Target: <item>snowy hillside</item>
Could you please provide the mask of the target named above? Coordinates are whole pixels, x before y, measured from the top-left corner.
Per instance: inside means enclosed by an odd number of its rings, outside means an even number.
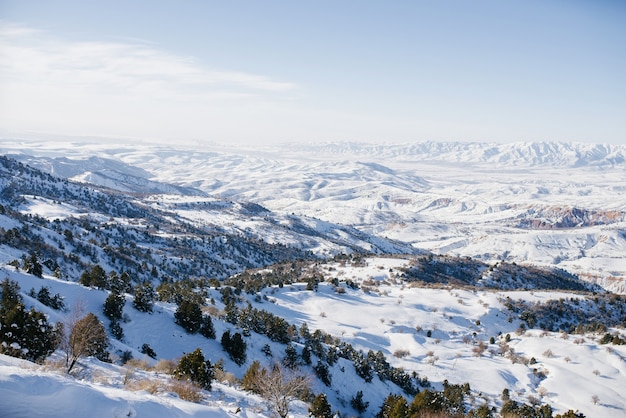
[[[312,376],[312,392],[325,393],[333,408],[344,416],[356,416],[350,402],[360,390],[369,403],[364,416],[374,416],[390,392],[411,398],[387,373],[406,370],[417,390],[442,390],[446,384],[470,385],[470,392],[463,403],[466,411],[484,404],[497,410],[503,407],[502,390],[507,389],[510,399],[522,404],[550,404],[555,414],[574,409],[589,417],[614,417],[626,414],[626,404],[621,390],[626,382],[626,346],[602,343],[603,332],[571,332],[543,331],[526,325],[530,317],[514,310],[517,304],[540,307],[552,301],[566,301],[559,309],[594,316],[599,305],[581,293],[500,291],[413,286],[400,278],[409,261],[404,258],[345,258],[325,263],[311,262],[304,275],[316,271],[320,280],[311,291],[308,283],[296,280],[284,286],[263,286],[258,292],[242,292],[236,304],[242,312],[252,308],[285,318],[297,330],[288,343],[297,349],[301,369]],[[217,340],[188,334],[174,322],[175,303],[156,302],[152,313],[138,312],[132,305],[132,295],[125,294],[123,340],[111,339],[110,351],[116,364],[102,363],[94,359],[81,360],[78,371],[70,376],[64,374],[62,352],[55,353],[42,367],[0,355],[0,401],[14,417],[39,416],[59,417],[71,415],[113,416],[225,416],[271,417],[267,401],[244,390],[238,381],[255,360],[266,366],[284,357],[287,345],[252,329],[246,333],[241,323],[228,321],[224,299],[228,286],[207,289],[206,302],[212,314]],[[0,254],[3,276],[20,284],[25,303],[45,312],[51,321],[62,321],[77,306],[100,317],[105,324],[110,323],[101,310],[109,293],[45,275],[43,279],[18,271],[6,263],[16,256],[4,246]],[[199,404],[184,402],[167,387],[171,379],[165,372],[149,370],[160,359],[175,359],[200,347],[214,365],[221,359],[227,372],[233,374],[205,391]],[[226,330],[246,334],[247,358],[240,366],[230,359],[218,341]],[[63,296],[67,311],[53,310],[27,294],[44,286]],[[623,299],[605,300],[623,324],[626,319]],[[307,403],[296,401],[291,406],[292,417],[307,417]],[[327,366],[329,386],[318,379],[314,367]],[[120,365],[120,357],[126,352],[145,363]],[[349,353],[371,365],[360,372]],[[140,352],[145,343],[155,351],[155,360]],[[266,275],[279,272],[278,266],[260,271]],[[304,361],[304,350],[310,350],[310,361]],[[623,336],[623,328],[609,330]],[[536,310],[539,322],[545,317]]]
[[[58,172],[66,158],[83,161],[86,167],[72,171],[72,176],[127,191],[130,186],[111,182],[107,173],[95,174],[87,163],[92,156],[120,161],[128,167],[123,172],[130,175],[138,168],[149,174],[144,180],[199,190],[211,196],[257,203],[277,213],[301,215],[357,228],[361,231],[404,242],[418,248],[441,254],[476,257],[489,262],[502,260],[560,267],[613,291],[625,293],[626,263],[623,258],[626,247],[626,175],[625,147],[614,145],[552,143],[483,144],[479,143],[433,143],[374,145],[355,143],[335,143],[246,149],[214,145],[206,149],[192,149],[134,145],[70,144],[2,141],[0,152],[22,153],[21,160],[49,166],[49,172]]]
[[[595,205],[572,211],[538,202],[525,212],[513,204],[492,212],[460,207],[440,194],[435,203],[411,214],[412,200],[450,188],[459,196],[460,184],[497,194],[487,183],[464,178],[457,167],[454,181],[405,169],[402,162],[296,159],[271,159],[264,155],[175,151],[132,146],[109,151],[90,149],[101,158],[118,159],[118,179],[140,177],[154,169],[152,181],[168,188],[164,178],[188,173],[175,194],[138,194],[108,182],[105,188],[64,180],[4,157],[0,158],[0,278],[3,282],[0,311],[0,351],[28,357],[39,338],[15,339],[29,329],[15,312],[41,311],[49,324],[72,324],[72,319],[92,312],[103,323],[111,365],[90,357],[79,358],[77,367],[68,374],[63,343],[40,366],[0,354],[0,403],[10,416],[224,416],[267,417],[274,415],[272,398],[249,381],[255,366],[266,379],[277,365],[308,381],[309,390],[290,397],[290,416],[305,417],[316,396],[323,394],[331,410],[343,416],[375,416],[389,400],[403,400],[412,410],[426,412],[440,406],[446,414],[505,414],[505,410],[554,411],[554,416],[572,410],[593,418],[626,415],[626,404],[621,390],[626,382],[626,298],[582,281],[562,268],[568,259],[614,262],[615,272],[624,265],[616,249],[624,241],[619,197],[602,209]],[[172,372],[181,357],[201,349],[215,373],[209,389],[182,387]],[[471,235],[477,230],[509,240],[506,257],[485,243],[479,258],[453,255],[461,248],[472,248]],[[426,253],[415,248],[437,233],[452,255]],[[541,246],[533,247],[526,241],[531,234],[565,261],[541,263]],[[527,259],[548,267],[518,263],[514,251],[527,251]],[[385,237],[394,227],[397,235],[415,233],[406,243]],[[404,198],[384,199],[375,191],[404,192]],[[573,195],[576,185],[562,195],[589,204],[593,198]],[[286,207],[276,212],[255,201],[275,204],[283,199]],[[469,241],[459,247],[451,233],[455,231]],[[11,286],[19,286],[19,297],[5,297]],[[313,217],[295,209],[309,202]],[[583,250],[576,234],[589,234]],[[86,150],[76,146],[69,157],[78,157]],[[372,200],[382,203],[371,207],[358,206]],[[37,159],[54,165],[66,160]],[[357,215],[362,219],[353,225],[348,220]],[[82,160],[74,158],[72,174]],[[185,193],[191,187],[204,193]],[[45,330],[42,318],[35,328]],[[187,316],[195,308],[199,318]]]

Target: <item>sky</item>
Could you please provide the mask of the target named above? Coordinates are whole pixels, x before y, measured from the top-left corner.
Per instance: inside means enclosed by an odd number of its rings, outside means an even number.
[[[483,142],[560,141],[626,144],[626,2],[619,0],[528,0],[522,1],[452,0],[422,1],[322,0],[312,1],[114,0],[100,1],[0,0],[0,138],[75,137],[120,138],[124,140],[173,144],[214,143],[266,144],[270,143],[348,141],[391,143],[422,141],[478,141]]]

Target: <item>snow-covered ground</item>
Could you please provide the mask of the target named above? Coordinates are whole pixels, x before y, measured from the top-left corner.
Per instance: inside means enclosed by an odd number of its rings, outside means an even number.
[[[320,329],[353,345],[355,349],[381,351],[392,365],[416,372],[440,389],[444,380],[454,383],[470,383],[473,396],[470,401],[475,407],[483,402],[483,394],[493,406],[501,406],[500,395],[505,388],[509,389],[512,399],[527,403],[533,399],[550,404],[558,413],[575,408],[589,417],[626,416],[626,399],[622,390],[626,385],[626,346],[599,345],[600,335],[564,335],[532,329],[522,334],[517,332],[519,320],[510,321],[501,299],[508,297],[534,302],[562,298],[577,298],[581,295],[556,292],[510,292],[414,287],[397,279],[397,270],[408,262],[400,258],[371,258],[359,265],[336,263],[321,266],[325,279],[339,278],[342,292],[329,282],[320,283],[318,291],[307,291],[304,283],[264,289],[257,297],[249,296],[252,304],[282,317],[299,326],[306,322],[311,332]],[[218,381],[200,404],[187,403],[165,389],[154,394],[143,391],[131,391],[123,380],[169,379],[166,375],[138,370],[129,375],[126,367],[104,364],[92,359],[82,361],[78,377],[69,377],[50,366],[38,366],[0,355],[0,401],[7,416],[225,416],[267,417],[271,414],[262,399]],[[255,358],[267,365],[272,361],[260,352],[266,343],[277,358],[282,357],[285,346],[253,333],[248,338],[248,360],[240,367],[228,359],[218,341],[186,333],[172,320],[176,305],[158,302],[152,314],[134,311],[127,295],[123,342],[112,340],[112,353],[130,350],[135,358],[155,364],[138,350],[145,342],[154,349],[159,359],[174,359],[199,347],[213,363],[223,358],[226,370],[240,378]],[[61,321],[66,313],[51,310],[25,294],[32,288],[49,287],[52,294],[63,294],[68,308],[79,305],[86,311],[94,312],[107,324],[101,310],[108,292],[83,287],[75,283],[46,276],[41,280],[4,264],[17,256],[2,246],[0,256],[3,265],[1,276],[19,282],[26,304],[45,312],[52,322]],[[354,414],[348,403],[357,390],[362,390],[371,404],[368,414],[375,414],[389,392],[389,386],[377,379],[368,384],[355,375],[350,364],[342,359],[330,368],[332,390],[318,382],[313,388],[314,393],[326,392],[333,405],[345,414]],[[234,330],[230,324],[214,319],[217,338],[227,329]],[[298,403],[293,408],[295,418],[307,416],[306,404]],[[500,355],[501,345],[507,333],[511,336],[506,355]],[[359,283],[363,289],[354,290],[344,284],[347,279]],[[210,290],[218,309],[222,308],[217,290]],[[479,342],[488,344],[482,353],[475,352]],[[490,337],[495,337],[495,344],[489,344]],[[243,410],[235,415],[237,407]]]

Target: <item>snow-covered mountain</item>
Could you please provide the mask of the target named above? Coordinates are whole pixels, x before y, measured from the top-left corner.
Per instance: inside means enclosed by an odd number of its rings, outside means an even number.
[[[21,153],[22,161],[46,161],[50,172],[58,172],[66,159],[77,161],[78,168],[71,173],[73,178],[85,179],[121,190],[136,190],[137,185],[111,182],[109,172],[93,170],[88,159],[95,156],[123,162],[125,169],[120,172],[160,184],[169,184],[201,191],[210,196],[257,203],[276,213],[299,215],[354,227],[364,232],[405,242],[417,248],[444,254],[475,257],[492,262],[500,260],[557,266],[615,291],[625,292],[626,208],[626,147],[617,145],[551,143],[484,144],[480,143],[427,143],[378,145],[355,143],[297,144],[270,147],[238,148],[214,145],[206,149],[177,148],[158,146],[19,142],[4,140],[0,146],[0,152]]]
[[[616,277],[624,268],[619,246],[624,242],[621,188],[620,165],[597,167],[490,168],[489,164],[421,163],[390,158],[385,160],[297,150],[254,152],[247,150],[188,151],[157,147],[96,147],[89,145],[50,149],[51,144],[20,148],[20,158],[38,162],[47,172],[0,157],[0,268],[3,278],[18,283],[25,306],[42,311],[51,323],[67,321],[77,309],[95,314],[109,329],[113,365],[81,358],[78,370],[68,377],[63,370],[64,352],[59,348],[42,367],[0,355],[0,403],[11,416],[143,416],[271,416],[270,401],[244,390],[242,378],[256,360],[269,370],[275,361],[284,363],[291,346],[298,370],[310,376],[312,394],[324,393],[335,412],[348,417],[359,413],[355,399],[362,395],[363,416],[375,416],[390,393],[412,402],[417,392],[448,400],[462,392],[456,411],[501,411],[503,407],[550,407],[556,414],[575,409],[590,417],[612,417],[626,412],[624,400],[626,303],[622,295],[607,293],[564,270],[581,271],[591,276],[610,265]],[[167,363],[200,347],[213,364],[222,364],[220,379],[193,404],[180,399],[171,388],[172,377],[157,366],[159,360]],[[151,313],[135,309],[136,287],[122,292],[121,334],[116,333],[103,308],[111,293],[111,285],[86,285],[82,275],[98,264],[111,281],[128,272],[132,286],[149,283],[157,288],[158,299]],[[216,339],[183,330],[175,317],[184,294],[201,304],[203,314],[211,317]],[[122,181],[95,186],[58,178],[55,164],[72,166],[69,178],[81,178],[81,165],[91,172],[114,168]],[[243,363],[230,358],[219,335],[240,332],[247,348]],[[141,178],[164,186],[146,194],[123,185],[127,174],[134,184]],[[43,287],[63,301],[66,309],[53,309],[38,298]],[[294,401],[290,412],[297,418],[307,416],[308,402]],[[40,277],[31,270],[34,256],[41,262]],[[98,169],[94,157],[113,161]],[[1,348],[19,352],[21,347],[11,344]],[[422,251],[436,246],[442,255]],[[562,261],[541,258],[558,253]],[[130,355],[140,362],[122,364]],[[565,269],[573,259],[580,265]]]

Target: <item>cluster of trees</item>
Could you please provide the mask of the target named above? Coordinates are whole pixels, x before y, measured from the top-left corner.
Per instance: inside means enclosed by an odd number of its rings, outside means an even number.
[[[26,359],[35,362],[41,362],[59,347],[66,353],[66,360],[67,372],[70,373],[82,356],[94,356],[103,361],[110,361],[108,349],[108,337],[103,324],[91,313],[81,317],[80,309],[76,309],[68,317],[65,323],[50,324],[44,314],[34,309],[25,310],[18,283],[6,278],[0,285],[0,352],[9,355]]]
[[[410,374],[400,368],[392,367],[387,361],[383,353],[370,350],[367,354],[355,349],[350,345],[320,330],[310,332],[306,323],[302,324],[299,330],[295,325],[289,324],[286,320],[267,311],[255,308],[248,303],[245,308],[239,308],[236,303],[238,290],[225,285],[220,290],[223,302],[226,306],[224,316],[225,320],[242,328],[244,336],[251,331],[268,336],[273,341],[287,344],[284,362],[285,366],[293,368],[300,364],[297,351],[291,343],[296,342],[303,344],[300,356],[302,364],[311,365],[311,355],[316,355],[318,362],[314,369],[316,373],[324,383],[332,381],[332,377],[328,369],[340,358],[347,359],[353,363],[357,374],[368,383],[377,375],[381,380],[388,380],[398,385],[409,395],[415,395],[418,386],[425,387],[429,385],[427,379],[422,379],[415,373]]]
[[[503,305],[510,311],[521,319],[527,328],[538,328],[555,332],[564,331],[569,333],[606,332],[607,328],[618,326],[626,326],[626,296],[615,294],[605,294],[576,298],[572,297],[568,299],[563,298],[533,303],[521,300],[514,300],[508,297],[502,300]]]
[[[36,293],[34,287],[29,291],[28,295],[36,299],[43,304],[56,310],[64,311],[66,308],[64,300],[62,296],[58,293],[51,295],[49,287],[43,286]]]
[[[43,313],[32,308],[28,311],[24,305],[17,282],[6,279],[0,284],[0,352],[13,356],[27,359],[34,362],[41,362],[56,349],[60,339],[61,330],[49,323],[46,317]]]
[[[241,365],[245,363],[247,355],[246,354],[247,345],[245,341],[240,333],[236,333],[231,336],[230,331],[225,331],[221,338],[221,342],[222,346],[229,356],[236,364]]]
[[[175,319],[176,323],[185,329],[188,333],[193,334],[198,333],[198,332],[206,338],[215,339],[216,337],[211,317],[207,314],[203,314],[200,304],[198,302],[187,300],[182,300],[175,313]]]

